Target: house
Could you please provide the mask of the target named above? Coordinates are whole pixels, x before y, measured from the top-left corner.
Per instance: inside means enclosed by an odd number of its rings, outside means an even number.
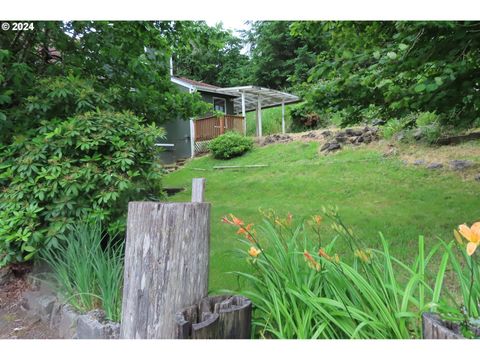
[[[212,113],[203,118],[193,119],[173,119],[165,124],[166,136],[163,143],[157,144],[165,149],[161,155],[161,160],[167,164],[172,163],[178,160],[193,157],[198,153],[204,151],[209,141],[227,131],[237,131],[246,135],[246,112],[256,110],[257,115],[256,124],[256,136],[262,136],[262,130],[261,113],[263,108],[282,106],[282,131],[285,132],[284,113],[284,105],[300,101],[297,96],[279,91],[256,86],[246,86],[223,88],[182,77],[178,77],[171,75],[171,81],[178,86],[181,91],[199,92],[203,100],[212,105]],[[223,113],[223,116],[218,116],[218,112]]]

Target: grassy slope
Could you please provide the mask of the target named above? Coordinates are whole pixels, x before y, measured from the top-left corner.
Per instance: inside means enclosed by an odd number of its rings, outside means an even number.
[[[376,246],[380,230],[392,244],[392,253],[406,260],[412,251],[416,251],[416,240],[419,234],[427,236],[427,244],[435,242],[435,235],[450,240],[454,226],[464,222],[470,223],[480,218],[477,195],[480,191],[480,183],[463,180],[453,173],[439,173],[429,170],[404,166],[398,158],[383,158],[379,152],[365,148],[353,150],[347,149],[327,157],[318,154],[318,143],[294,143],[278,144],[256,149],[240,158],[227,161],[215,160],[208,156],[191,161],[184,168],[165,177],[165,186],[185,186],[188,190],[173,197],[170,201],[188,201],[190,197],[191,178],[196,177],[207,177],[206,198],[212,205],[211,271],[210,289],[227,288],[234,289],[236,285],[235,279],[224,272],[235,270],[244,270],[247,262],[234,256],[228,252],[241,244],[235,238],[234,229],[220,222],[221,217],[229,213],[233,213],[249,222],[258,222],[260,218],[258,208],[273,208],[283,215],[290,211],[297,218],[318,213],[322,206],[337,205],[345,221],[369,244]],[[227,170],[213,170],[212,166],[222,164],[268,164],[269,167],[257,169]],[[332,233],[327,223],[324,229],[327,237]],[[206,171],[193,169],[203,167]]]

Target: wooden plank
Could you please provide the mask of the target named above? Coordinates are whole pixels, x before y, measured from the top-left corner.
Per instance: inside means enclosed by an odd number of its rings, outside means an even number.
[[[252,304],[250,300],[241,296],[221,295],[203,298],[199,303],[181,310],[175,316],[178,338],[183,339],[251,339]]]
[[[127,231],[124,278],[121,331],[120,337],[124,339],[171,339],[177,337],[177,326],[175,322],[175,312],[198,302],[207,295],[208,284],[210,222],[210,203],[168,203],[146,202],[130,202],[128,206]]]
[[[201,203],[204,202],[204,198],[205,188],[206,179],[204,178],[194,178],[192,181],[192,197],[191,202],[197,202]]]
[[[258,168],[267,167],[270,165],[266,165],[260,164],[258,165],[243,165],[233,166],[235,165],[227,166],[215,166],[212,168],[218,170],[225,169],[229,169],[248,168]]]

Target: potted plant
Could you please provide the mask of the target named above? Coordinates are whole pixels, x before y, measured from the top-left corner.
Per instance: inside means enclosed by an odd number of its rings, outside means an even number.
[[[476,222],[470,228],[465,224],[460,225],[454,232],[456,241],[459,246],[459,251],[455,251],[452,243],[444,246],[449,257],[453,270],[457,277],[461,295],[462,304],[453,307],[441,306],[438,307],[438,314],[432,313],[424,313],[422,317],[423,327],[423,337],[426,339],[451,339],[474,338],[480,337],[480,268],[478,262],[478,257],[477,248],[480,244],[480,222]],[[456,302],[455,297],[452,301]]]

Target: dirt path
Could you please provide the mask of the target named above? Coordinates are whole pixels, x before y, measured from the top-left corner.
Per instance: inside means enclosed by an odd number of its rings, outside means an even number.
[[[0,286],[0,339],[55,339],[59,338],[57,333],[41,322],[39,317],[30,315],[23,309],[22,304],[23,293],[30,288],[26,275],[30,270],[29,266],[24,265],[11,269],[13,270],[4,284]]]

